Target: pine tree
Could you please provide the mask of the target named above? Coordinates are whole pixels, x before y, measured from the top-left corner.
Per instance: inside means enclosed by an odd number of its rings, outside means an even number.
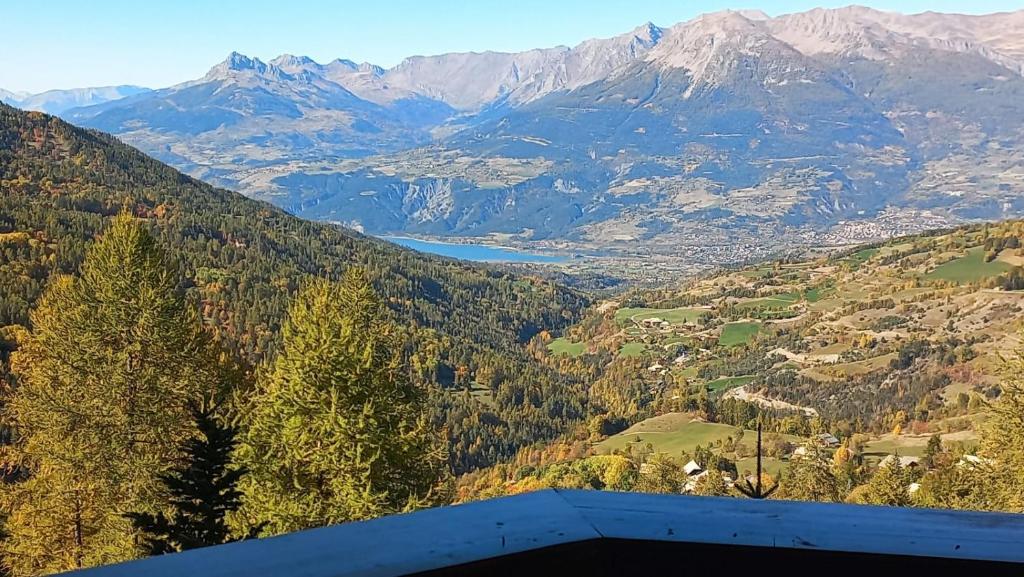
[[[910,494],[908,489],[910,481],[906,470],[900,464],[898,458],[894,458],[882,463],[868,483],[863,498],[866,503],[876,505],[901,506],[907,506],[911,504]]]
[[[929,438],[923,454],[921,463],[926,469],[930,469],[936,465],[937,459],[943,451],[943,448],[941,438],[938,434],[932,434]]]
[[[793,500],[827,502],[840,502],[841,493],[838,482],[826,455],[821,449],[810,443],[807,447],[807,455],[791,458],[789,469],[785,477],[780,483],[779,497],[784,499]]]
[[[12,486],[3,500],[9,516],[3,548],[5,562],[14,575],[32,575],[124,560],[138,555],[133,530],[122,512],[152,509],[162,500],[158,472],[178,455],[178,443],[192,433],[187,404],[200,395],[204,383],[216,382],[210,344],[203,334],[197,316],[178,291],[173,265],[139,221],[121,215],[90,249],[77,277],[64,276],[53,279],[31,317],[33,330],[11,359],[18,385],[8,392],[4,409],[5,422],[17,432],[8,458],[27,474],[27,480]]]
[[[1001,385],[1001,394],[997,402],[991,403],[992,413],[983,430],[981,453],[987,460],[982,466],[987,482],[987,490],[998,509],[1015,512],[1024,512],[1024,376],[1024,354],[1020,354],[1015,358],[1009,361],[1004,369],[1005,376]]]
[[[401,360],[401,344],[395,327],[361,270],[352,269],[339,284],[324,279],[308,281],[295,298],[283,327],[281,351],[260,375],[256,389],[243,410],[238,460],[251,472],[243,482],[243,509],[237,523],[246,529],[265,522],[264,535],[378,516],[437,503],[448,496],[441,488],[448,478],[444,452],[426,419],[424,391],[413,385]]]
[[[241,493],[237,488],[238,482],[245,473],[245,469],[231,466],[231,456],[236,445],[235,428],[221,424],[212,407],[196,407],[191,410],[199,435],[186,441],[183,450],[184,458],[182,463],[159,477],[169,496],[169,515],[162,511],[155,514],[144,512],[126,514],[133,524],[144,536],[144,546],[148,554],[155,555],[226,543],[235,540],[225,519],[226,515],[237,510],[241,503]]]
[[[708,469],[695,483],[693,489],[693,494],[700,496],[724,496],[728,495],[728,488],[722,475],[722,472],[716,469]]]
[[[662,453],[655,453],[647,460],[640,469],[640,474],[634,487],[637,492],[648,493],[659,493],[678,494],[682,492],[685,476],[680,465],[672,458]]]

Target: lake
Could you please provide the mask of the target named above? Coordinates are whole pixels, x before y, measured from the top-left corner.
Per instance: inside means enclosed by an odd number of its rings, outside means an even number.
[[[418,251],[463,260],[483,262],[547,263],[554,263],[566,261],[566,257],[549,255],[544,255],[520,251],[508,248],[476,244],[462,244],[428,241],[403,237],[380,237],[385,240]]]

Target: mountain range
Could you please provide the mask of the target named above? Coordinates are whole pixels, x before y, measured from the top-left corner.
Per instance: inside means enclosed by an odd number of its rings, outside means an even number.
[[[13,92],[0,89],[0,102],[27,110],[45,112],[51,114],[60,114],[70,109],[79,107],[96,105],[147,92],[149,89],[131,85],[112,86],[49,90],[40,93],[18,92]]]
[[[799,245],[845,244],[961,222],[1024,215],[1024,11],[977,16],[930,13],[907,15],[850,7],[772,17],[753,11],[712,13],[666,28],[646,24],[617,37],[519,53],[482,52],[410,57],[391,69],[340,59],[323,64],[301,56],[284,55],[267,62],[235,53],[195,81],[61,112],[71,122],[109,132],[192,175],[277,204],[301,216],[340,223],[369,233],[474,238],[552,248],[629,254],[656,253],[704,263],[742,260]]]

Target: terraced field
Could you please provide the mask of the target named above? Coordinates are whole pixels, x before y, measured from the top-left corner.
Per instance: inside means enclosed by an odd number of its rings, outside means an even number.
[[[1000,275],[1012,269],[1011,265],[998,259],[986,262],[984,248],[976,247],[968,250],[966,255],[938,266],[930,273],[925,278],[943,280],[960,284],[975,282]]]
[[[759,331],[761,327],[760,323],[752,322],[736,322],[724,325],[721,335],[718,342],[720,346],[727,347],[732,347],[748,343]]]

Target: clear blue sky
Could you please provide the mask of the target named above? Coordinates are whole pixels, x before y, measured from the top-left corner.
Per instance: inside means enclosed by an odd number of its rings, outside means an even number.
[[[6,0],[0,50],[0,88],[38,92],[46,89],[133,83],[157,88],[198,77],[233,50],[265,59],[284,53],[308,55],[321,62],[340,57],[392,66],[408,55],[487,50],[512,51],[563,44],[572,45],[588,38],[614,36],[649,20],[664,27],[703,13],[725,9],[759,8],[772,15],[805,10],[816,6],[837,7],[851,2],[740,0],[729,2],[709,0],[440,0],[334,0]],[[984,13],[1024,8],[1024,0],[905,0],[863,1],[872,7],[905,12],[935,11],[969,13]]]

